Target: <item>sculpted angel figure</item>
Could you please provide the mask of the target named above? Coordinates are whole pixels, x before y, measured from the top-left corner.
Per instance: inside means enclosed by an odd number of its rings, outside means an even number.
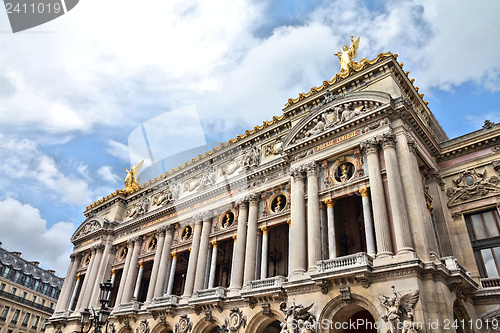
[[[339,58],[341,65],[341,74],[348,73],[349,73],[353,60],[356,58],[357,54],[357,50],[359,46],[359,42],[360,38],[359,36],[356,40],[354,40],[352,34],[351,37],[351,46],[349,49],[347,45],[344,45],[342,49],[339,50],[341,51],[334,54]]]
[[[127,174],[127,175],[124,181],[125,185],[125,191],[129,192],[130,191],[136,190],[140,188],[138,181],[140,180],[140,177],[135,178],[135,175],[140,173],[140,171],[144,162],[144,160],[143,159],[140,163],[134,166],[131,166],[130,171],[126,168]]]
[[[392,285],[394,296],[390,297],[384,296],[379,296],[379,300],[382,306],[386,307],[386,313],[381,317],[385,322],[389,323],[389,328],[386,333],[398,333],[402,332],[398,328],[398,323],[405,323],[406,326],[410,326],[413,321],[413,309],[419,298],[419,291],[417,290],[412,291],[402,296],[395,291],[395,287]],[[410,330],[405,332],[411,332]]]
[[[285,315],[285,316],[281,325],[281,329],[280,333],[315,333],[315,319],[313,315],[309,311],[312,307],[314,303],[306,307],[300,305],[296,305],[294,300],[292,305],[288,307],[286,306],[286,302],[280,302],[280,309]]]

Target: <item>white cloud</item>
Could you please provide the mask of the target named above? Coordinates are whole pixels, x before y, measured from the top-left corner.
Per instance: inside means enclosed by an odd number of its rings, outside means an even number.
[[[0,241],[7,247],[14,251],[22,252],[24,257],[28,259],[38,261],[47,269],[54,269],[58,276],[64,277],[69,263],[69,255],[72,251],[72,247],[70,238],[75,229],[74,223],[64,222],[58,222],[47,228],[47,221],[41,217],[39,210],[28,204],[24,204],[14,199],[9,198],[0,202],[0,229],[2,232]]]
[[[0,154],[3,158],[4,163],[0,164],[0,172],[15,182],[29,182],[38,187],[50,190],[57,198],[60,201],[72,204],[81,204],[86,202],[90,202],[91,192],[87,182],[73,175],[65,175],[59,169],[54,159],[40,151],[34,142],[25,138],[21,139],[16,136],[8,136],[0,133]]]
[[[112,168],[111,166],[103,166],[97,170],[98,174],[102,179],[103,181],[114,184],[115,182],[116,184],[119,180],[119,177],[115,174],[113,173]]]

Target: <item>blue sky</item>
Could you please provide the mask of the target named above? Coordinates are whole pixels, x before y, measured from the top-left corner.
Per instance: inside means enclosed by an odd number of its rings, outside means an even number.
[[[122,187],[130,163],[127,146],[129,134],[139,125],[166,112],[188,105],[195,105],[208,142],[225,141],[281,113],[286,101],[334,76],[340,70],[338,60],[333,54],[353,36],[362,36],[357,58],[374,59],[379,52],[395,52],[425,96],[430,107],[451,139],[482,127],[483,120],[500,121],[499,93],[500,24],[496,16],[500,11],[500,1],[320,1],[257,1],[235,0],[201,1],[149,1],[141,4],[128,0],[86,0],[80,2],[72,11],[56,20],[22,33],[11,34],[6,13],[0,12],[0,170],[0,240],[5,247],[23,252],[24,256],[54,269],[63,277],[69,262],[68,256],[71,251],[70,236],[84,219],[82,212],[88,204]],[[187,136],[190,129],[181,127]]]

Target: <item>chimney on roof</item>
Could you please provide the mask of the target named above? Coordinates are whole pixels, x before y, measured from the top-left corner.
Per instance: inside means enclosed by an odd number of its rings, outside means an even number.
[[[50,274],[55,275],[55,270],[46,270],[46,272],[48,272]]]
[[[39,264],[39,262],[37,261],[30,261],[29,263],[33,265],[38,266]]]
[[[20,257],[22,253],[20,252],[11,252],[11,254],[16,256],[19,257]]]

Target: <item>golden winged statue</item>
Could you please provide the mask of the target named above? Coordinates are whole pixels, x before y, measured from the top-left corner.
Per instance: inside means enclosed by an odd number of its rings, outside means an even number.
[[[127,174],[127,175],[124,181],[125,185],[125,189],[124,192],[129,193],[133,192],[139,189],[140,189],[140,187],[139,183],[140,177],[136,179],[135,175],[140,173],[140,171],[144,162],[144,160],[143,160],[138,164],[130,167],[130,171],[126,168]]]
[[[334,54],[339,58],[341,65],[341,74],[346,74],[350,72],[355,59],[357,56],[357,50],[359,46],[360,37],[359,37],[355,40],[353,39],[353,35],[351,35],[351,45],[349,49],[347,45],[344,45],[342,49],[339,48],[340,50],[341,51]]]

